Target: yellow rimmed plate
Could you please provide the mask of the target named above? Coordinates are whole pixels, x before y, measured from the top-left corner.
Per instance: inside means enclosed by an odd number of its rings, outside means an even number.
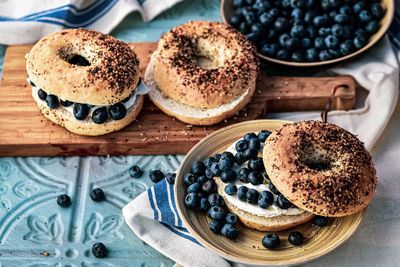
[[[356,214],[338,218],[330,218],[328,226],[323,228],[313,225],[312,221],[287,230],[278,232],[281,240],[281,246],[275,250],[268,250],[262,246],[261,241],[266,233],[248,228],[240,223],[236,224],[241,235],[234,241],[230,240],[221,235],[216,235],[210,231],[208,225],[210,220],[204,213],[186,208],[184,204],[184,200],[186,193],[186,187],[183,180],[184,175],[189,172],[194,161],[201,160],[216,153],[221,153],[231,144],[241,138],[247,133],[265,130],[273,131],[289,121],[275,120],[254,120],[231,125],[211,134],[198,143],[185,157],[178,171],[175,186],[175,197],[179,214],[188,230],[202,245],[231,261],[254,265],[264,265],[275,266],[297,264],[315,259],[331,251],[339,246],[353,234],[361,223],[367,209]],[[300,246],[293,246],[287,240],[290,231],[300,231],[305,237],[304,243]]]

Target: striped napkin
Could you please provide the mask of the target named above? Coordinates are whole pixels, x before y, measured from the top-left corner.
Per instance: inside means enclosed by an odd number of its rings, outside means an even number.
[[[368,97],[360,103],[356,103],[356,109],[349,111],[333,111],[329,113],[328,121],[339,125],[358,135],[368,149],[371,149],[385,128],[394,110],[398,99],[399,85],[399,70],[398,61],[400,57],[400,17],[397,13],[389,33],[389,38],[385,37],[377,46],[355,61],[344,64],[328,71],[340,74],[351,74],[365,88],[369,91]],[[178,263],[184,266],[229,266],[229,263],[197,242],[184,226],[177,212],[174,196],[173,186],[163,180],[132,201],[122,209],[127,224],[141,239]],[[320,120],[320,112],[294,112],[292,113],[283,113],[269,114],[268,118],[284,119],[296,121],[309,119]],[[354,255],[355,259],[363,255]]]
[[[35,42],[44,36],[60,30],[64,28],[88,28],[100,31],[104,33],[108,33],[121,22],[126,15],[134,11],[139,11],[144,21],[149,21],[165,10],[183,0],[79,0],[60,0],[56,1],[52,0],[2,0],[0,3],[0,44],[12,45],[15,44],[26,44]]]

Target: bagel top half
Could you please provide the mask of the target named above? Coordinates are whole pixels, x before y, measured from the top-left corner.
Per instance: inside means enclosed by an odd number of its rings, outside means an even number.
[[[371,157],[361,141],[354,135],[336,125],[319,121],[304,121],[284,125],[269,136],[265,143],[263,154],[264,165],[272,183],[288,200],[300,208],[318,215],[334,217],[349,215],[359,212],[367,206],[373,197],[377,185],[376,171]]]
[[[45,91],[46,93],[55,95],[64,100],[68,100],[74,102],[95,105],[107,105],[114,104],[128,97],[135,88],[139,81],[140,76],[139,61],[135,53],[129,45],[109,35],[103,34],[99,32],[87,29],[67,29],[48,35],[36,43],[27,56],[27,71],[30,79],[38,87]],[[70,63],[73,56],[80,56],[87,60],[89,66],[80,66]]]
[[[203,109],[217,107],[232,102],[254,86],[258,71],[258,60],[256,48],[244,35],[230,25],[217,22],[201,21],[190,21],[185,24],[176,27],[164,34],[158,43],[158,47],[152,58],[154,65],[154,80],[158,88],[169,97],[178,102],[193,107]]]

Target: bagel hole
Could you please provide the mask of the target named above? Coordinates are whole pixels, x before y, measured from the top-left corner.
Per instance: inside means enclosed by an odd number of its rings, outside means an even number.
[[[306,162],[306,166],[311,169],[319,171],[329,170],[332,167],[326,162]]]
[[[204,69],[216,69],[222,66],[223,64],[224,63],[217,59],[221,58],[220,53],[221,49],[210,42],[210,40],[200,38],[195,41],[195,50],[194,52],[198,66],[199,66]]]
[[[78,66],[90,66],[90,62],[84,57],[80,55],[71,55],[69,59],[66,61],[69,63]]]
[[[199,66],[204,69],[216,69],[221,66],[220,65],[219,62],[208,57],[203,55],[196,55],[196,61]]]

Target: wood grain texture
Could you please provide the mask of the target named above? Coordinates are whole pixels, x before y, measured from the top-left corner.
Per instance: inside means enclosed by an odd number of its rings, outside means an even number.
[[[215,154],[224,152],[229,145],[241,138],[247,133],[265,130],[273,131],[288,121],[274,120],[255,120],[232,125],[211,134],[196,145],[184,158],[177,173],[174,189],[178,212],[184,224],[195,238],[204,246],[214,251],[226,259],[247,264],[277,266],[303,263],[319,257],[333,250],[345,241],[356,231],[365,215],[366,209],[358,213],[349,216],[330,218],[327,226],[322,228],[313,224],[313,220],[298,226],[282,231],[277,232],[282,243],[276,250],[269,250],[263,247],[261,243],[262,238],[268,233],[255,230],[238,223],[239,237],[233,241],[228,239],[221,235],[216,235],[209,230],[209,223],[211,219],[207,217],[205,213],[186,208],[184,204],[187,188],[184,182],[184,175],[189,172],[194,161],[203,160],[207,157]],[[291,231],[300,231],[305,238],[304,243],[300,246],[293,246],[288,241],[288,236]]]
[[[0,92],[0,156],[64,156],[148,154],[185,154],[198,142],[211,133],[225,126],[238,122],[265,117],[267,112],[316,110],[322,110],[326,105],[334,87],[341,84],[346,84],[349,88],[341,88],[337,90],[333,100],[331,109],[341,109],[348,110],[353,108],[355,101],[355,80],[350,76],[322,77],[267,77],[261,72],[258,78],[256,93],[251,103],[235,117],[216,125],[208,127],[186,125],[164,114],[158,109],[146,98],[142,112],[135,121],[123,130],[98,137],[88,137],[75,135],[45,119],[38,109],[31,96],[31,87],[26,83],[25,54],[30,51],[31,45],[9,46],[6,52]],[[136,50],[141,62],[141,68],[144,72],[152,52],[156,47],[156,43],[135,43]]]

